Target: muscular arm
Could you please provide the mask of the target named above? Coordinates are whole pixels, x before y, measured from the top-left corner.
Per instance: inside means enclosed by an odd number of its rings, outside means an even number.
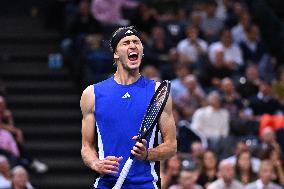
[[[94,99],[93,86],[88,86],[90,87],[86,88],[81,97],[81,99],[80,104],[83,118],[82,119],[82,143],[81,152],[82,158],[85,164],[92,169],[94,169],[94,162],[98,160],[98,155],[96,151],[94,141],[95,141],[94,137],[95,137],[94,133],[95,127],[94,105]]]
[[[176,133],[176,128],[172,111],[172,100],[171,96],[170,96],[162,113],[159,121],[161,134],[162,135],[163,143],[156,147],[151,149],[148,149],[148,156],[147,160],[152,161],[158,161],[170,158],[172,156],[176,153],[177,148]]]
[[[117,173],[119,163],[122,159],[122,157],[108,156],[103,159],[99,159],[98,156],[95,145],[96,138],[95,131],[95,117],[94,113],[95,103],[95,97],[94,90],[93,86],[88,86],[90,87],[86,88],[82,95],[80,103],[82,113],[83,117],[82,122],[82,145],[81,152],[82,158],[85,164],[93,170],[101,174],[113,174]]]

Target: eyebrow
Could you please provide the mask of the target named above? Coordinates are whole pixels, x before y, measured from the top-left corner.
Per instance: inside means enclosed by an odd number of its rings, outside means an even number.
[[[126,40],[121,42],[124,43],[130,43],[131,41],[135,43],[137,42],[141,42],[139,41],[141,40],[135,39],[131,40]]]

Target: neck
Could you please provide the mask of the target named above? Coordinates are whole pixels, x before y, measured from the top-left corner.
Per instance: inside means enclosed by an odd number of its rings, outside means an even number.
[[[136,71],[136,70],[132,72],[125,72],[119,71],[119,68],[114,75],[114,79],[118,84],[127,85],[131,84],[135,82],[139,79],[140,75],[139,70]]]

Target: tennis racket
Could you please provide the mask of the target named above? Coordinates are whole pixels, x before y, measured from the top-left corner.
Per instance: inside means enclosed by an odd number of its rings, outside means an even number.
[[[167,79],[160,84],[160,85],[155,92],[148,106],[143,119],[138,136],[138,141],[142,142],[142,139],[145,139],[151,132],[157,123],[166,104],[169,95],[170,89],[170,83]],[[112,189],[120,189],[132,165],[134,157],[136,157],[132,154],[130,154],[130,156],[126,162],[115,185]]]

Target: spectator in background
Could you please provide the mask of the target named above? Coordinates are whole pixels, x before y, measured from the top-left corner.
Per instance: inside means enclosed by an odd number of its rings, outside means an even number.
[[[263,161],[261,164],[260,170],[259,173],[259,179],[256,181],[251,183],[246,186],[246,189],[256,189],[260,188],[275,189],[281,189],[282,187],[273,183],[271,179],[273,176],[273,166],[271,162],[269,161]]]
[[[216,51],[222,49],[224,53],[224,62],[227,68],[228,68],[233,71],[238,70],[240,70],[244,64],[242,54],[242,52],[238,45],[233,43],[230,29],[224,29],[221,34],[221,40],[217,42],[211,44],[208,49],[209,57],[210,61],[213,62],[215,61],[216,57]]]
[[[157,81],[161,81],[159,69],[158,71],[157,68],[151,65],[147,65],[143,67],[141,71],[142,75],[149,79]]]
[[[11,184],[12,177],[10,167],[10,165],[7,158],[5,156],[1,155],[0,156],[0,187],[1,189],[5,189],[9,187]]]
[[[193,114],[203,103],[205,95],[205,93],[198,83],[197,78],[193,75],[187,75],[184,80],[184,85],[186,86],[187,90],[185,94],[178,95],[176,101],[177,108],[179,109],[182,115],[182,117],[190,122]]]
[[[189,73],[190,73],[188,68],[187,65],[181,64],[177,64],[175,68],[175,70],[176,78],[171,81],[171,94],[174,102],[176,101],[178,96],[185,94],[187,90],[185,84],[184,85],[184,80]]]
[[[4,129],[8,131],[15,136],[16,140],[18,144],[23,144],[24,140],[22,130],[14,126],[14,124],[13,117],[11,111],[7,108],[5,99],[1,96],[0,97],[0,129]]]
[[[240,189],[244,187],[244,185],[240,182],[235,179],[235,172],[233,164],[225,160],[222,160],[219,165],[218,168],[218,176],[219,176],[218,180],[215,181],[209,185],[207,189],[228,189],[226,188],[233,189]]]
[[[221,19],[217,18],[215,14],[216,14],[217,4],[215,1],[216,0],[210,0],[206,2],[205,3],[205,8],[206,16],[201,22],[200,28],[203,33],[206,40],[206,41],[210,43],[215,41],[218,40],[219,36],[220,33],[224,26],[224,24]]]
[[[272,85],[273,93],[279,102],[284,106],[284,68],[283,66],[278,68],[278,74],[277,79],[273,81]]]
[[[280,111],[283,111],[283,106],[282,108],[278,100],[273,97],[271,81],[268,81],[262,80],[259,87],[259,92],[254,96],[249,99],[249,106],[252,110],[254,115],[258,117],[266,113],[271,114],[275,114]]]
[[[231,77],[233,73],[233,71],[225,61],[224,56],[224,50],[221,48],[217,49],[216,49],[215,53],[214,60],[213,62],[206,63],[203,70],[201,70],[200,78],[200,82],[201,82],[203,87],[206,92],[210,92],[210,91],[219,89],[221,85],[221,80],[226,77]]]
[[[260,33],[259,28],[257,25],[253,24],[246,28],[246,38],[242,41],[240,42],[240,46],[243,52],[243,59],[247,62],[245,63],[250,63],[257,64],[259,68],[260,74],[260,76],[264,79],[273,79],[273,67],[271,63],[270,65],[270,56],[266,46],[260,37]]]
[[[232,37],[234,42],[238,44],[243,41],[245,41],[247,37],[246,36],[246,31],[248,27],[249,27],[251,22],[251,18],[249,12],[245,11],[243,11],[242,14],[241,14],[237,25],[234,26],[231,31],[232,31]]]
[[[29,180],[29,176],[28,173],[24,167],[20,166],[17,166],[12,169],[12,186],[9,188],[7,189],[34,189],[34,187],[30,184]]]
[[[187,38],[180,41],[177,45],[177,51],[179,55],[179,62],[185,64],[189,65],[194,68],[198,68],[198,64],[202,64],[201,60],[200,60],[202,56],[204,56],[207,52],[207,42],[199,38],[199,30],[197,27],[193,26],[188,26],[186,30],[186,32]]]
[[[241,153],[250,151],[249,147],[248,146],[245,142],[246,141],[240,141],[236,144],[237,145],[232,147],[234,150],[234,155],[231,156],[226,159],[226,160],[230,162],[234,165],[238,164],[237,163],[237,157],[239,157]],[[255,174],[256,173],[259,171],[260,165],[260,159],[255,157],[251,157],[251,162],[252,170]]]
[[[124,26],[129,24],[129,21],[123,19],[122,10],[124,8],[134,8],[138,6],[138,2],[137,2],[130,0],[92,0],[92,2],[91,11],[93,15],[99,22],[105,26],[109,25],[110,26]],[[108,30],[107,28],[104,29]]]
[[[259,78],[259,73],[257,65],[253,64],[249,64],[246,68],[245,73],[245,75],[239,79],[236,89],[237,91],[243,99],[247,99],[257,94],[261,81],[260,76]]]
[[[136,14],[131,21],[131,24],[136,26],[141,32],[141,36],[143,41],[146,41],[150,38],[152,29],[156,26],[158,22],[157,19],[157,13],[156,11],[150,4],[141,2],[137,8]]]
[[[201,163],[201,169],[199,177],[197,183],[205,188],[207,188],[209,184],[210,184],[216,180],[217,180],[217,169],[218,163],[217,156],[213,151],[207,150],[203,155]]]
[[[179,174],[178,183],[178,184],[170,186],[169,189],[202,189],[204,188],[197,184],[196,183],[199,173],[197,169],[197,167],[192,168],[188,167],[184,167]]]
[[[179,157],[176,153],[176,155],[171,157],[171,158],[166,160],[162,162],[161,163],[162,167],[161,168],[161,183],[162,189],[168,189],[168,187],[172,185],[177,184],[178,180],[178,176],[181,169],[181,162]]]
[[[236,178],[245,185],[246,185],[251,182],[255,181],[257,179],[257,175],[253,172],[252,165],[252,159],[250,151],[243,151],[237,155],[236,165],[235,166],[236,174]]]
[[[20,153],[16,142],[10,132],[6,130],[2,129],[0,129],[0,155],[1,153],[7,155],[9,155],[8,154],[14,157],[19,157],[20,155]]]
[[[223,137],[227,137],[229,132],[229,123],[230,119],[228,111],[222,107],[219,93],[218,93],[214,91],[210,93],[209,93],[207,97],[207,99],[208,105],[204,107],[200,108],[193,114],[192,123],[191,127],[195,130],[199,132],[206,137],[209,141],[209,142],[218,141]]]
[[[168,63],[169,57],[168,58],[168,53],[170,49],[171,45],[169,44],[169,40],[167,40],[164,28],[160,26],[155,26],[152,31],[151,36],[151,37],[145,47],[145,58],[144,56],[145,62],[146,62],[155,66],[158,68]]]

